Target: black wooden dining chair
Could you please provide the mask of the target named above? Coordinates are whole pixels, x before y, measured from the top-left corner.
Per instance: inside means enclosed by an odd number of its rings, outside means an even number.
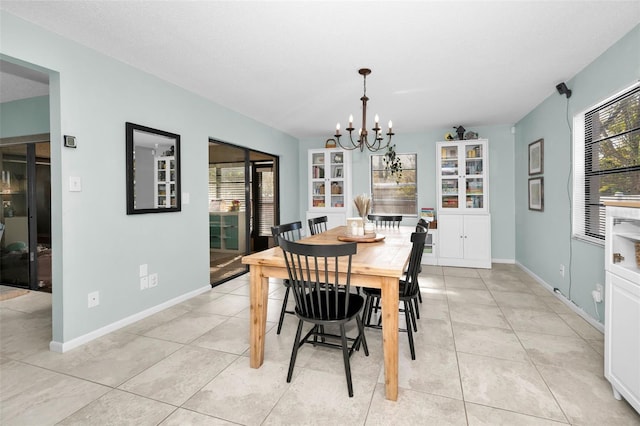
[[[377,228],[399,228],[400,224],[402,220],[402,215],[383,215],[371,214],[366,217],[370,220],[374,222]]]
[[[296,241],[301,238],[302,224],[300,221],[284,224],[271,227],[272,234],[276,245],[279,245],[279,240],[283,239],[291,241]],[[296,312],[286,310],[290,291],[290,283],[288,279],[284,279],[283,284],[286,288],[284,298],[281,309],[279,321],[277,329],[277,334],[280,334],[282,327],[285,314],[293,314]]]
[[[406,333],[407,331],[412,360],[416,359],[413,335],[413,331],[417,331],[417,324],[414,309],[419,292],[418,279],[418,273],[427,233],[421,230],[419,230],[411,235],[412,248],[409,260],[409,264],[404,279],[399,281],[399,300],[403,305],[403,309],[399,309],[404,312],[406,325],[406,329],[399,328]],[[381,325],[370,325],[371,322],[374,306],[378,306],[381,298],[381,290],[377,288],[363,288],[366,298],[363,317],[363,321],[367,326],[372,327],[379,328]]]
[[[326,216],[319,217],[308,219],[308,223],[311,235],[315,235],[327,231],[327,227],[328,217]]]
[[[362,346],[365,356],[369,355],[361,314],[365,302],[363,297],[350,291],[352,256],[357,252],[357,243],[321,245],[306,244],[280,239],[280,246],[283,250],[292,292],[296,303],[295,313],[299,320],[288,371],[287,382],[291,381],[298,350],[305,343],[342,349],[349,396],[353,397],[353,390],[350,365],[350,355]],[[347,338],[345,324],[355,320],[357,324],[358,336],[354,338]],[[338,326],[340,335],[325,333],[325,326]],[[314,326],[302,337],[303,326],[306,321]]]

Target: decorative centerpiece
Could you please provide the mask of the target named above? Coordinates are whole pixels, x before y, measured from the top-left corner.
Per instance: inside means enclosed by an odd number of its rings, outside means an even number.
[[[370,200],[369,196],[363,193],[363,194],[356,196],[354,200],[354,203],[358,212],[362,219],[362,224],[363,230],[361,235],[375,235],[375,228],[372,223],[368,222],[368,216],[370,208]]]

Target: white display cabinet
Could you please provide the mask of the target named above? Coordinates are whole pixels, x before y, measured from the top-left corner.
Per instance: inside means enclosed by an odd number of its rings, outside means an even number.
[[[488,140],[484,139],[436,142],[436,183],[438,218],[438,231],[437,264],[443,266],[491,268],[491,218],[489,213]]]
[[[619,399],[623,398],[640,414],[640,201],[627,201],[619,199],[606,202],[605,267],[606,285],[605,302],[605,376],[612,384],[614,398]]]
[[[346,225],[346,219],[351,213],[353,200],[351,194],[351,159],[349,151],[338,149],[313,149],[308,151],[308,170],[307,175],[309,192],[307,218],[322,216],[328,216],[330,220],[329,227]]]

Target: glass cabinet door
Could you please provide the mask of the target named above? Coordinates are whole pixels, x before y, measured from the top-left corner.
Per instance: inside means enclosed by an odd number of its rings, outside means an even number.
[[[465,200],[466,202],[465,207],[474,209],[483,208],[484,204],[483,193],[483,144],[469,144],[465,146]]]
[[[486,183],[486,140],[464,141],[448,143],[439,143],[438,153],[439,157],[438,185],[439,193],[439,208],[443,210],[474,210],[478,209],[487,210]]]
[[[339,150],[325,150],[310,151],[310,167],[309,171],[310,191],[310,208],[329,209],[344,209],[347,190],[347,175],[348,159],[346,152]]]

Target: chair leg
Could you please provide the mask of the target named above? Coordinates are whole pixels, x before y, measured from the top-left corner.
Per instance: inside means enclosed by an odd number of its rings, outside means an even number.
[[[371,305],[372,299],[370,295],[367,295],[365,299],[363,314],[363,323],[369,325],[370,320],[372,307]]]
[[[287,383],[290,383],[292,376],[297,355],[298,350],[300,346],[300,339],[302,331],[303,325],[303,321],[299,320],[298,326],[291,357],[290,362],[287,379]]]
[[[286,290],[281,310],[280,317],[278,325],[277,332],[278,336],[280,334],[283,323],[284,318],[286,311],[287,305],[290,289],[290,287],[286,287]]]
[[[409,309],[410,309],[408,305],[409,305],[407,301],[404,301],[405,313],[406,326],[408,337],[411,355],[412,360],[416,359],[414,343],[413,338],[413,332],[412,327],[411,320],[408,315]]]
[[[353,389],[352,385],[350,365],[349,356],[349,351],[345,328],[344,324],[340,324],[340,330],[342,345],[343,356],[348,389],[349,397],[353,397]]]
[[[358,348],[361,343],[363,348],[366,356],[369,356],[368,346],[366,340],[364,329],[364,325],[360,316],[359,317],[358,315],[356,319],[360,335],[359,334],[358,346]]]
[[[408,315],[409,313],[410,317],[413,327],[413,330],[417,332],[417,323],[415,314],[413,306],[413,302],[414,301],[410,300],[407,302],[405,302],[405,306],[408,306],[409,310]],[[405,316],[407,313],[405,308],[405,310]]]
[[[414,306],[415,310],[415,314],[417,319],[420,319],[419,305],[418,298],[414,298],[413,301]]]

